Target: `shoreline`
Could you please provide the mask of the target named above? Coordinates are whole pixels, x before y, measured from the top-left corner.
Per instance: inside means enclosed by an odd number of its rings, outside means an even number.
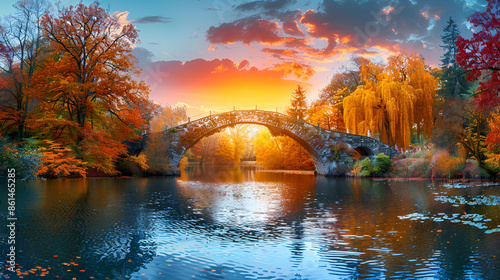
[[[289,174],[308,175],[315,175],[316,173],[316,171],[312,170],[255,170],[255,172],[275,173]]]

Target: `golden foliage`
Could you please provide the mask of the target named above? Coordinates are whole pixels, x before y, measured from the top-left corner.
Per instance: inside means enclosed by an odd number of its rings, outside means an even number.
[[[326,105],[315,106],[311,107],[308,111],[306,121],[314,125],[319,124],[323,128],[327,129],[341,132],[345,132],[345,126],[342,114],[340,110],[337,106],[330,105]]]
[[[446,153],[440,153],[436,158],[436,160],[432,172],[433,170],[433,177],[450,178],[452,177],[453,173],[459,169],[459,165],[461,164],[462,160],[459,158],[451,156]]]
[[[381,141],[393,146],[397,145],[398,149],[408,150],[412,133],[412,128],[416,126],[418,135],[425,134],[430,137],[433,126],[433,108],[437,79],[425,70],[425,66],[421,57],[417,55],[410,56],[406,55],[400,55],[389,58],[389,64],[382,70],[379,65],[364,61],[361,75],[366,85],[358,86],[354,93],[344,99],[344,122],[350,133],[363,135],[372,134],[380,134]]]
[[[137,156],[130,155],[132,156],[128,156],[127,160],[131,162],[137,166],[143,171],[145,171],[149,169],[149,167],[147,163],[147,159],[145,155],[143,154],[141,154]]]
[[[258,133],[254,144],[257,162],[257,164],[267,169],[277,169],[281,168],[283,163],[283,159],[278,142],[274,139],[272,137],[270,133],[267,129],[263,129]]]
[[[314,161],[310,155],[298,142],[287,136],[279,136],[273,137],[267,129],[262,129],[257,135],[257,137],[254,143],[256,157],[257,159],[257,164],[267,169],[279,169],[298,170],[302,169],[309,170],[314,170],[315,166]]]
[[[500,176],[500,154],[487,154],[487,160],[485,160],[485,162],[489,167],[493,174],[492,175]]]
[[[41,169],[37,172],[36,176],[47,178],[76,177],[86,177],[86,167],[87,163],[81,161],[73,156],[69,156],[72,150],[67,148],[62,147],[61,144],[46,140],[45,141],[49,148],[42,148],[40,149],[43,155],[43,164]]]
[[[218,138],[217,141],[216,148],[213,152],[213,156],[215,163],[220,164],[233,164],[235,161],[234,154],[235,148],[233,143],[232,143],[230,135],[226,133],[220,133]]]

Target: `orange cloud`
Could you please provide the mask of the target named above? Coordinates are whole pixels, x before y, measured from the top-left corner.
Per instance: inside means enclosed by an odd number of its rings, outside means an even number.
[[[211,50],[212,51],[216,49],[213,44],[209,47],[208,46],[208,50]]]
[[[286,77],[292,75],[296,77],[305,81],[306,81],[312,76],[315,74],[314,68],[308,65],[299,64],[295,62],[285,62],[283,63],[278,65],[273,68],[273,71],[282,71]]]
[[[284,79],[289,75],[304,79],[315,73],[310,66],[291,63],[273,67],[276,69],[258,69],[250,66],[247,60],[237,63],[228,59],[207,61],[202,59],[195,59],[184,63],[177,61],[164,61],[151,63],[145,68],[141,77],[150,85],[151,91],[150,98],[157,102],[173,104],[184,102],[198,107],[203,106],[210,108],[220,108],[224,107],[257,105],[275,108],[281,108],[289,102],[291,93],[298,83],[309,89],[309,84],[295,80]]]

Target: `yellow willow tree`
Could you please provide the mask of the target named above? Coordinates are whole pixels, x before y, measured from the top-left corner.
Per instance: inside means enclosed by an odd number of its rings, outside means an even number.
[[[423,134],[431,136],[433,125],[433,107],[436,93],[437,81],[425,68],[422,57],[415,55],[399,55],[390,57],[387,65],[383,68],[379,65],[368,63],[363,64],[361,76],[365,84],[358,87],[354,93],[344,99],[344,119],[346,126],[350,133],[365,135],[369,134],[379,134],[381,141],[393,146],[397,146],[399,150],[408,150],[414,128],[419,136]],[[367,73],[378,73],[375,78]],[[372,68],[379,68],[383,71],[378,71]]]

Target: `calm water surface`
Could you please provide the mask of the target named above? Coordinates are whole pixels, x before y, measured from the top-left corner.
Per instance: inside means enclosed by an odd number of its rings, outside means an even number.
[[[23,279],[33,279],[42,274],[50,279],[334,279],[500,279],[500,182],[425,181],[376,180],[316,177],[309,175],[290,175],[257,172],[252,168],[198,169],[188,171],[178,178],[148,178],[51,180],[18,184],[16,195],[17,210],[16,256]],[[3,187],[0,191],[1,235],[0,239],[2,278],[18,279],[17,275],[4,271],[7,251],[7,190]]]

